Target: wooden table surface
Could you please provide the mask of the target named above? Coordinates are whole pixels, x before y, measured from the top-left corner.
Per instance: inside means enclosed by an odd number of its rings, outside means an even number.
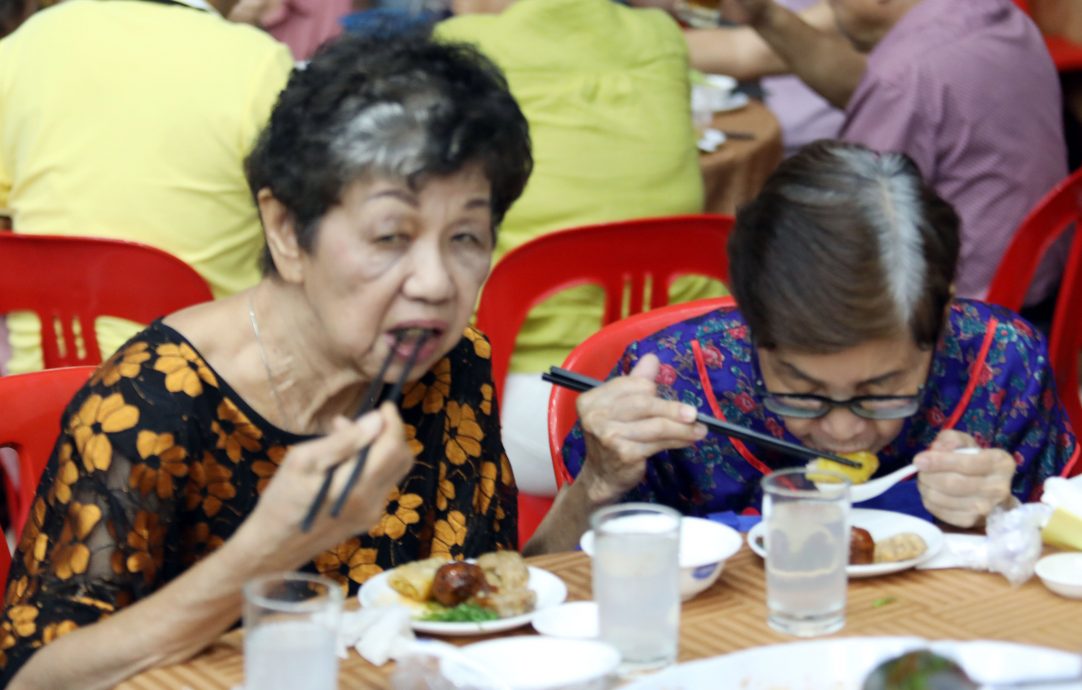
[[[874,578],[849,581],[846,626],[833,636],[915,636],[930,639],[989,639],[1033,644],[1075,651],[1082,650],[1082,601],[1064,599],[1048,591],[1035,577],[1015,590],[1000,575],[964,570],[910,571]],[[761,560],[745,547],[728,562],[717,583],[681,608],[680,662],[737,651],[748,647],[795,641],[770,629],[766,624],[764,571]],[[123,690],[230,689],[243,683],[243,662],[239,630],[224,636],[213,648],[184,664],[147,672],[118,686]],[[570,600],[590,599],[591,586],[589,558],[578,552],[540,556],[529,561],[560,575],[567,584]],[[340,668],[340,689],[374,689],[387,687],[392,665],[375,668],[352,651]],[[450,640],[462,644],[487,638],[470,637]],[[532,633],[532,629],[524,628],[503,635]]]
[[[751,133],[754,138],[749,140],[729,139],[713,153],[701,153],[699,159],[704,185],[704,209],[706,213],[734,214],[737,208],[754,197],[783,158],[783,148],[780,126],[773,114],[759,101],[752,99],[748,105],[740,110],[715,114],[712,127],[722,131]]]

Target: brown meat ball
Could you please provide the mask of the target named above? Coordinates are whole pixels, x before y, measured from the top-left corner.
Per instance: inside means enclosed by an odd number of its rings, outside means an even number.
[[[484,573],[480,567],[472,563],[460,562],[452,562],[441,566],[437,571],[434,578],[431,597],[444,606],[453,607],[467,600],[479,592],[486,584]]]
[[[873,563],[875,556],[875,543],[869,532],[862,528],[852,526],[850,534],[850,550],[849,563],[852,565],[864,565]]]

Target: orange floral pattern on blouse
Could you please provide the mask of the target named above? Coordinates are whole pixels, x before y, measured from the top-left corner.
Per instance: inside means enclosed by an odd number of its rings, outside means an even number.
[[[43,475],[12,565],[0,625],[0,684],[2,688],[36,650],[58,638],[150,595],[228,540],[251,511],[292,445],[307,439],[276,428],[251,409],[180,334],[159,322],[148,327],[106,361],[68,406],[62,434]],[[412,471],[387,498],[384,515],[372,528],[317,556],[303,569],[332,577],[352,596],[366,579],[394,566],[436,553],[463,559],[496,549],[517,548],[516,491],[500,438],[489,363],[490,348],[484,336],[469,328],[455,349],[409,389],[401,405],[409,445],[417,457]]]

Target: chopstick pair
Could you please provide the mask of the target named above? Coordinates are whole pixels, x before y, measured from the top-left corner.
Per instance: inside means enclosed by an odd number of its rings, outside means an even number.
[[[730,423],[702,413],[698,413],[696,420],[712,430],[732,438],[736,438],[766,446],[793,456],[809,459],[825,458],[849,467],[861,467],[860,463],[825,451],[817,451],[764,434],[742,426]],[[600,381],[578,373],[558,367],[551,367],[549,372],[541,374],[544,380],[559,386],[580,392],[584,392],[601,385]]]
[[[396,333],[394,342],[380,368],[379,372],[369,385],[355,418],[359,418],[374,409],[380,393],[384,385],[383,380],[395,357],[398,346],[401,345],[410,329],[404,329]],[[340,514],[366,463],[371,445],[367,445],[358,452],[358,457],[343,489],[331,507],[330,515],[335,518]],[[301,532],[309,532],[325,501],[334,476],[341,463],[330,467],[326,471],[323,481],[301,524]],[[428,336],[428,332],[422,332],[417,338],[416,342],[408,357],[403,369],[386,399],[396,404],[403,390],[408,374],[412,369]]]

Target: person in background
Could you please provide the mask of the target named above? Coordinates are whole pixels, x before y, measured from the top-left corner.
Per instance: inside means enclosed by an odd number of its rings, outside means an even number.
[[[435,26],[437,38],[475,44],[505,71],[512,91],[528,119],[537,165],[524,194],[507,215],[498,238],[496,258],[545,233],[593,223],[642,217],[703,212],[703,188],[690,110],[687,50],[677,24],[661,10],[629,8],[609,0],[487,0],[472,7],[495,13],[458,15]],[[539,373],[562,362],[571,349],[599,328],[602,304],[599,289],[588,287],[562,293],[532,310],[520,333],[502,400],[504,441],[522,491],[550,496],[555,490],[545,424],[549,385],[540,380]],[[677,284],[674,301],[718,294],[719,287],[703,279],[690,279]]]
[[[773,470],[807,462],[711,432],[694,420],[700,412],[814,449],[838,453],[866,451],[878,454],[880,476],[912,462],[920,469],[917,480],[899,484],[866,506],[886,508],[962,527],[976,527],[997,506],[1036,499],[1044,480],[1079,464],[1079,446],[1058,397],[1043,335],[1009,310],[952,295],[960,239],[958,214],[925,182],[909,157],[839,142],[817,142],[782,163],[756,199],[739,211],[729,246],[730,286],[739,308],[722,309],[672,325],[629,346],[605,384],[578,397],[579,422],[565,441],[563,457],[576,481],[559,493],[552,510],[561,518],[543,522],[531,541],[531,547],[571,548],[595,507],[619,501],[642,500],[666,504],[692,515],[760,509],[760,478]],[[963,448],[980,448],[974,455],[956,452]]]
[[[275,38],[289,46],[296,60],[303,61],[310,59],[319,47],[342,32],[341,19],[352,11],[354,4],[353,0],[276,0],[260,15],[259,24]]]
[[[1005,250],[1022,219],[1067,172],[1060,89],[1056,72],[1037,26],[1010,0],[986,0],[960,3],[953,0],[831,0],[837,30],[852,44],[848,49],[837,40],[836,32],[823,32],[772,0],[725,0],[731,18],[747,22],[784,62],[786,68],[830,101],[845,109],[845,120],[838,138],[880,150],[904,152],[915,161],[927,182],[958,211],[961,218],[961,247],[956,288],[961,297],[982,298]],[[1063,242],[1050,249],[1026,299],[1026,306],[1039,315],[1054,300],[1066,248]],[[854,90],[851,69],[835,70],[823,68],[835,62],[851,62],[856,49],[866,62]]]
[[[169,315],[140,332],[102,366],[69,404],[13,561],[0,628],[0,687],[105,689],[146,668],[178,662],[201,650],[238,620],[243,583],[262,574],[298,568],[333,578],[352,596],[368,577],[429,555],[463,559],[517,546],[515,482],[502,448],[485,339],[467,325],[490,264],[497,225],[530,176],[531,159],[527,124],[496,67],[468,47],[437,44],[419,36],[379,42],[345,36],[329,44],[291,78],[245,167],[266,230],[265,275],[254,288]],[[356,420],[363,398],[399,380],[409,381],[399,407],[388,400]],[[368,460],[340,515],[330,515],[330,503],[341,495],[362,447],[370,445]],[[338,467],[327,499],[307,532],[300,527],[328,470]]]
[[[244,178],[242,163],[294,64],[287,49],[259,30],[224,20],[235,0],[128,1],[68,0],[32,16],[17,32],[0,42],[0,206],[11,209],[14,232],[111,237],[136,241],[162,248],[194,266],[219,298],[251,286],[259,279],[258,256],[263,242],[258,217]],[[41,368],[38,321],[33,315],[19,313],[7,318],[13,352],[8,370],[18,372]],[[96,326],[102,351],[113,351],[139,328],[136,324],[102,317]]]

